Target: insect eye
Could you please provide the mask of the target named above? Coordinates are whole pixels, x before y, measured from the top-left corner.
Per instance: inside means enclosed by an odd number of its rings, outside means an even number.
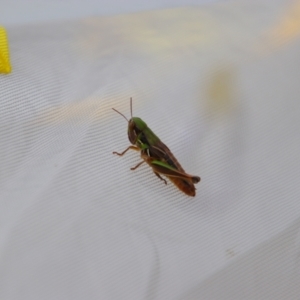
[[[136,127],[134,122],[130,121],[129,124],[129,128],[130,130],[134,130],[135,128]]]
[[[136,136],[137,136],[135,129],[130,127],[129,125],[128,136],[128,137],[131,143],[134,144],[135,144],[136,140]]]

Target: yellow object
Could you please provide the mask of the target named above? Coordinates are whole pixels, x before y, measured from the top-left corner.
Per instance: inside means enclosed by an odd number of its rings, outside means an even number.
[[[0,28],[0,73],[10,73],[11,71],[11,67],[9,57],[9,50],[7,36],[5,28],[1,27]]]

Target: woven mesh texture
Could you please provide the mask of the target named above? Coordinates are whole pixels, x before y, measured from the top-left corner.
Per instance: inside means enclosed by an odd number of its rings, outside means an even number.
[[[199,8],[185,8],[6,28],[9,36],[13,73],[0,76],[1,111],[0,115],[0,299],[299,299],[300,159],[300,142],[299,137],[300,115],[299,94],[300,45],[299,6],[266,1],[250,2],[230,3]],[[122,157],[114,156],[113,151],[122,151],[129,145],[126,121],[110,108],[115,108],[130,118],[129,98],[133,96],[133,114],[142,118],[171,150],[187,172],[201,177],[195,198],[187,197],[169,182],[167,186],[157,178],[146,164],[133,171],[129,170],[141,160],[139,154],[133,151]]]

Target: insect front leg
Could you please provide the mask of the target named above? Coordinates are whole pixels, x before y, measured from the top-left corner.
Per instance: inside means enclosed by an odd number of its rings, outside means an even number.
[[[137,151],[141,151],[140,150],[138,147],[134,146],[129,146],[129,147],[122,152],[123,153],[114,152],[112,153],[118,155],[119,156],[123,156],[129,149]]]
[[[112,153],[114,154],[118,154],[116,155],[123,156],[128,150],[132,149],[130,150],[140,151],[140,149],[138,147],[134,146],[130,145],[132,146],[130,146],[123,151],[122,153],[114,152]],[[142,164],[146,161],[144,159],[143,161],[139,163],[134,167],[131,168],[131,170],[135,170],[136,169]]]

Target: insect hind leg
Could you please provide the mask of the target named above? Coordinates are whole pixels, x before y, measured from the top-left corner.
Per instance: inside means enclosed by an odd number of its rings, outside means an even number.
[[[154,173],[160,180],[164,181],[164,182],[167,186],[167,181],[163,178],[161,177],[159,173],[155,172]]]

